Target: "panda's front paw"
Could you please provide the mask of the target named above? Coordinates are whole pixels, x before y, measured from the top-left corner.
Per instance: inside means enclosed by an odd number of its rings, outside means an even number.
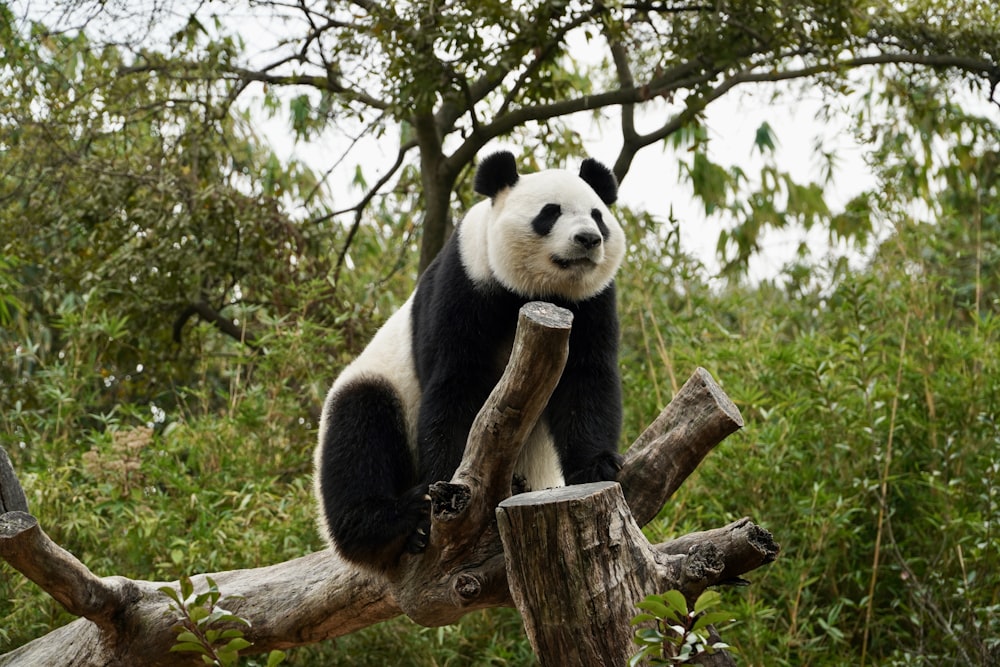
[[[622,455],[617,452],[604,452],[595,457],[585,468],[569,476],[566,480],[567,484],[577,484],[604,481],[615,481],[624,461]]]
[[[428,493],[428,485],[424,485],[413,488],[398,499],[397,511],[413,528],[404,544],[405,551],[412,554],[423,552],[428,544],[430,528],[430,521],[431,499]]]

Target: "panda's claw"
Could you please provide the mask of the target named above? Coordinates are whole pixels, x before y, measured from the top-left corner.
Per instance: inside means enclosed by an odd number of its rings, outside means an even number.
[[[414,554],[423,552],[427,548],[429,541],[428,533],[429,529],[429,522],[425,528],[423,525],[417,527],[407,540],[405,548],[408,553]]]
[[[398,504],[398,510],[401,516],[405,517],[411,527],[404,546],[405,551],[412,554],[423,552],[429,543],[431,501],[426,484],[412,489],[401,497]]]

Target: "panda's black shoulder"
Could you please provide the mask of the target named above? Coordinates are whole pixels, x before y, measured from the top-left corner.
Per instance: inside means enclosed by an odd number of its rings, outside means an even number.
[[[452,233],[438,254],[424,270],[418,281],[414,302],[414,317],[431,314],[431,309],[439,308],[438,304],[443,300],[461,298],[472,289],[472,281],[467,275],[461,260],[457,233]]]
[[[419,377],[426,377],[434,365],[446,358],[450,361],[483,353],[494,348],[510,334],[517,319],[517,311],[524,301],[498,284],[479,285],[468,275],[462,262],[457,233],[451,236],[436,258],[430,263],[418,281],[411,313],[412,347]]]

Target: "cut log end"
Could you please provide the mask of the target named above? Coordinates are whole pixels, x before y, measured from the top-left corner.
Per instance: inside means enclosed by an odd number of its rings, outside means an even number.
[[[432,503],[432,516],[439,521],[447,521],[460,516],[467,510],[472,497],[471,490],[467,484],[444,482],[436,482],[430,485],[429,492]]]
[[[38,525],[37,519],[28,513],[21,511],[10,511],[0,516],[0,554],[4,553],[3,546],[4,543],[14,539],[26,531],[32,529]]]
[[[499,508],[505,509],[515,507],[543,505],[551,503],[571,502],[577,500],[584,500],[602,492],[609,487],[618,486],[618,482],[605,481],[601,482],[586,483],[527,492],[509,497],[499,504]]]
[[[696,379],[702,383],[706,391],[714,401],[718,411],[726,416],[732,423],[732,431],[738,430],[744,426],[744,420],[738,408],[706,369],[698,367],[692,377],[692,380]]]
[[[546,302],[535,301],[525,304],[520,311],[520,316],[534,324],[548,329],[570,329],[572,325],[573,315],[571,311]]]

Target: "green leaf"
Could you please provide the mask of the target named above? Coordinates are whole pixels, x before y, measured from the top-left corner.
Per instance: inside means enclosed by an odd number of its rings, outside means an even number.
[[[268,656],[268,660],[265,667],[276,667],[281,664],[285,660],[286,655],[283,651],[277,650],[272,650]]]
[[[171,652],[193,652],[208,655],[208,652],[205,647],[198,643],[184,642],[182,643],[175,643],[170,649]]]
[[[168,586],[160,586],[157,590],[165,595],[173,601],[179,605],[182,605],[182,598],[176,589],[172,586],[166,585]]]
[[[201,639],[196,635],[189,631],[182,631],[176,636],[176,641],[181,643],[185,642],[200,643]]]
[[[363,173],[362,167],[359,163],[355,169],[354,179],[353,177],[352,183],[362,189],[366,189],[368,185]]]
[[[193,622],[198,623],[208,617],[210,613],[204,606],[194,606],[189,608],[189,616]]]
[[[766,120],[757,129],[754,140],[754,147],[762,154],[766,152],[773,152],[776,147],[776,139],[773,130]]]
[[[663,594],[662,597],[666,604],[681,617],[686,617],[688,614],[688,609],[687,602],[683,594],[679,591],[675,590],[671,590]]]
[[[665,636],[657,629],[646,628],[636,632],[633,638],[633,642],[640,644],[659,644],[663,642]]]
[[[649,612],[656,618],[666,618],[670,613],[670,608],[660,600],[647,598],[636,605],[639,608]]]
[[[697,599],[694,606],[694,614],[699,614],[712,607],[718,605],[721,600],[721,596],[717,591],[711,590],[706,590]]]
[[[233,639],[226,644],[223,650],[227,651],[238,652],[253,645],[248,641],[241,637]]]
[[[179,581],[180,591],[182,599],[186,600],[192,596],[194,590],[193,585],[189,577],[185,576],[182,576]]]

